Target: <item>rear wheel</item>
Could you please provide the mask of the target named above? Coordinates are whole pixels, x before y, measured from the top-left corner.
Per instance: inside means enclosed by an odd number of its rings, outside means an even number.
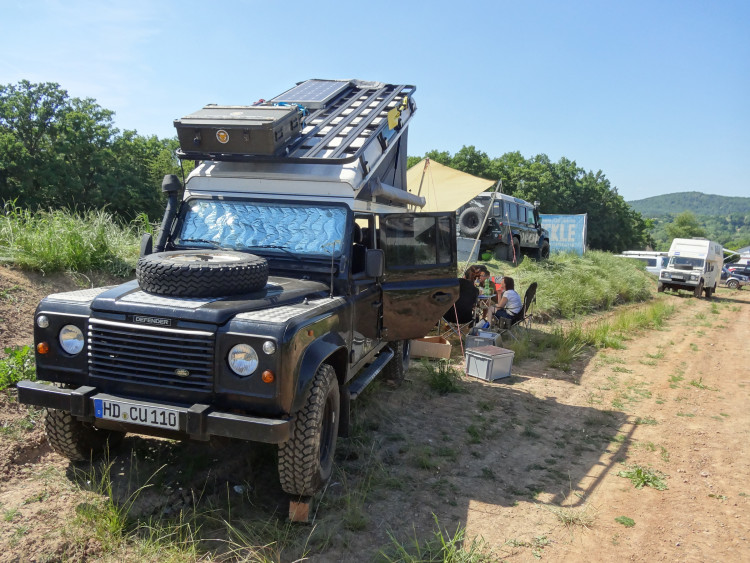
[[[513,240],[513,245],[507,247],[507,260],[515,265],[517,265],[522,259],[521,254],[520,243],[519,239],[514,237]]]
[[[329,364],[322,364],[318,369],[303,407],[295,414],[290,439],[279,446],[278,469],[282,489],[288,494],[300,496],[312,496],[331,477],[339,425],[340,411],[340,395],[335,370]]]
[[[394,387],[400,386],[404,380],[405,374],[408,369],[410,358],[410,340],[400,340],[389,343],[389,347],[393,350],[394,356],[383,369],[383,377],[388,384]]]
[[[713,294],[713,288],[704,288],[704,292],[707,299],[711,299]]]
[[[45,431],[48,441],[53,450],[73,461],[84,461],[96,459],[105,453],[109,447],[113,449],[123,440],[125,433],[121,432],[101,429],[80,421],[67,412],[55,409],[47,409],[44,421]]]

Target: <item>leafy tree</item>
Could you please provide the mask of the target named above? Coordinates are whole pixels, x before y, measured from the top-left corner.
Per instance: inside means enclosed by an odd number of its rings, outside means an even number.
[[[678,238],[707,237],[707,232],[700,224],[695,215],[690,210],[679,214],[675,217],[674,222],[666,226],[666,233],[670,239]]]
[[[177,140],[140,136],[134,131],[119,132],[113,125],[113,112],[101,107],[92,99],[70,98],[65,90],[55,83],[34,84],[24,80],[15,85],[0,86],[0,200],[15,200],[17,205],[29,208],[66,208],[83,210],[104,207],[129,219],[145,212],[151,220],[161,217],[163,196],[159,187],[164,174],[178,172],[179,165],[174,155]]]

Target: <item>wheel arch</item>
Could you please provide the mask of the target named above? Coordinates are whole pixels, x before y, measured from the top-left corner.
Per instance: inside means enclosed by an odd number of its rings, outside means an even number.
[[[296,412],[302,407],[316,373],[321,364],[327,363],[334,369],[339,386],[343,384],[347,369],[348,359],[347,349],[344,341],[338,338],[334,341],[329,340],[330,336],[318,339],[308,346],[303,355],[299,365],[299,373],[291,412]]]

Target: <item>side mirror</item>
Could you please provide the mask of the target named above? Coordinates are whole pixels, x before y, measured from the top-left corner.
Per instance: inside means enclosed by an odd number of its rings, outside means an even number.
[[[365,272],[368,277],[377,278],[382,276],[384,272],[384,252],[380,249],[368,249],[366,253],[365,262]]]
[[[152,239],[152,235],[149,233],[144,233],[142,236],[140,246],[140,253],[139,257],[143,257],[149,255],[153,252]]]

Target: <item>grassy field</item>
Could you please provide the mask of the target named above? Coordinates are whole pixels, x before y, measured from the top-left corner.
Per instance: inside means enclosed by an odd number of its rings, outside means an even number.
[[[63,271],[86,272],[97,270],[123,277],[132,275],[138,255],[140,235],[151,227],[146,220],[140,219],[128,224],[124,223],[105,211],[90,211],[79,215],[63,210],[39,211],[35,212],[17,207],[11,202],[7,202],[0,217],[0,263],[12,265],[21,269],[50,273]]]

